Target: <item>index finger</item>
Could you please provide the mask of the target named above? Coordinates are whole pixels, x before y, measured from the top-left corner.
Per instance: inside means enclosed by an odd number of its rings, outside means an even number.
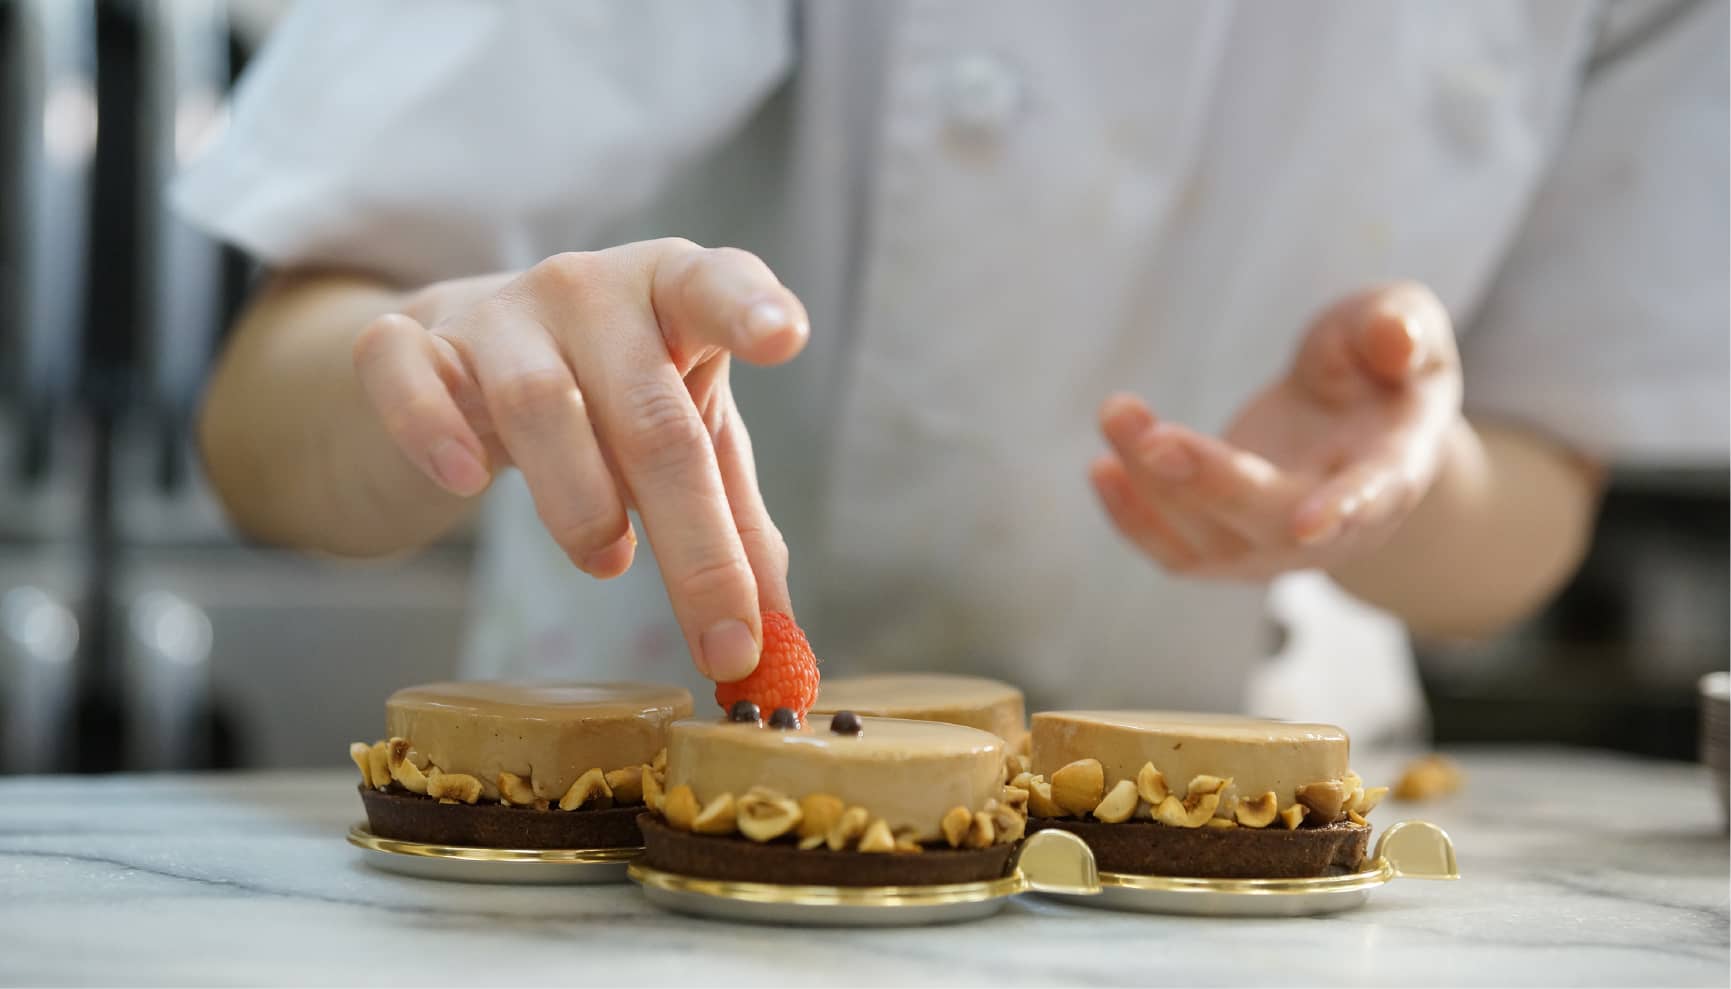
[[[565,336],[578,383],[591,404],[596,430],[644,523],[644,531],[659,566],[674,610],[698,670],[718,683],[742,678],[756,668],[762,638],[755,578],[735,525],[711,438],[679,372],[672,363],[653,316],[641,306],[594,304]]]

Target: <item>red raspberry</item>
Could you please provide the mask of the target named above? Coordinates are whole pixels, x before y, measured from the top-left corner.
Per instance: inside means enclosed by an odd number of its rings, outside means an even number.
[[[818,662],[803,632],[789,615],[766,611],[761,617],[763,646],[758,665],[752,673],[742,680],[716,685],[715,699],[725,712],[740,700],[749,700],[757,705],[766,722],[776,708],[792,708],[802,719],[817,699],[819,680]]]

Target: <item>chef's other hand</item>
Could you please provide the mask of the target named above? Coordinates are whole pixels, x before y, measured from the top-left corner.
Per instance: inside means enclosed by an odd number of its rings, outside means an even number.
[[[1092,483],[1119,531],[1166,569],[1177,574],[1260,581],[1291,569],[1334,566],[1375,548],[1406,519],[1436,478],[1446,434],[1461,418],[1461,370],[1450,318],[1437,297],[1422,285],[1403,282],[1378,287],[1343,299],[1313,321],[1288,372],[1248,401],[1221,439],[1158,418],[1139,398],[1114,394],[1103,403],[1099,418],[1112,451],[1096,459],[1090,470]]]
[[[462,497],[482,492],[500,466],[516,465],[527,480],[541,522],[577,567],[602,580],[627,571],[637,543],[626,509],[637,509],[698,670],[715,681],[737,680],[754,670],[761,646],[760,611],[789,611],[786,549],[758,490],[750,442],[728,385],[731,355],[759,364],[785,363],[801,351],[810,333],[804,307],[760,259],[743,251],[669,239],[549,257],[483,298],[426,327],[402,312],[376,318],[355,341],[354,362],[368,401],[401,451],[436,484]]]

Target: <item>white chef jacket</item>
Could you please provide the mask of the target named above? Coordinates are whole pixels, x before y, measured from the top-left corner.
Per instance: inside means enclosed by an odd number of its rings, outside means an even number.
[[[767,502],[791,545],[793,600],[830,674],[932,668],[999,676],[1023,685],[1035,706],[1151,706],[1237,710],[1338,721],[1363,738],[1411,724],[1421,709],[1400,627],[1308,574],[1280,586],[1275,608],[1291,632],[1278,656],[1266,589],[1170,578],[1114,533],[1085,480],[1100,399],[1115,388],[1143,394],[1159,414],[1213,431],[1288,362],[1310,315],[1336,296],[1388,278],[1415,277],[1436,289],[1462,330],[1469,411],[1516,419],[1612,460],[1722,463],[1727,448],[1726,3],[1463,2],[880,2],[330,2],[299,3],[242,82],[227,135],[183,179],[179,200],[190,217],[273,265],[350,265],[410,283],[528,264],[554,252],[675,234],[757,250],[810,308],[813,342],[793,366],[735,374]],[[621,580],[598,584],[575,570],[540,529],[524,485],[511,473],[489,495],[467,667],[470,674],[635,676],[698,684],[648,553]]]

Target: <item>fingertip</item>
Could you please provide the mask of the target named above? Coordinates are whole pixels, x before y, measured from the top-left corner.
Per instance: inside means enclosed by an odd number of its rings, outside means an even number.
[[[1102,426],[1109,430],[1115,425],[1128,430],[1146,429],[1154,425],[1155,417],[1147,405],[1139,396],[1126,392],[1113,392],[1101,402],[1098,415]]]
[[[749,626],[739,619],[725,619],[712,626],[701,635],[698,661],[699,669],[707,677],[717,683],[733,682],[749,676],[756,668],[761,648]]]
[[[457,439],[445,438],[435,443],[428,455],[428,470],[433,480],[449,493],[466,498],[480,494],[490,483],[491,477],[481,458]]]
[[[1372,370],[1385,379],[1400,380],[1423,364],[1422,330],[1415,318],[1402,311],[1381,310],[1372,314],[1361,337],[1361,350]]]
[[[617,540],[605,548],[592,553],[581,562],[580,566],[588,574],[598,579],[605,580],[613,579],[626,573],[633,563],[637,541],[634,530],[628,525],[626,532]]]
[[[810,337],[810,325],[803,308],[784,299],[764,298],[753,302],[746,307],[740,319],[738,330],[739,341],[735,348],[741,357],[753,363],[767,365],[779,364],[790,360],[803,350]]]

